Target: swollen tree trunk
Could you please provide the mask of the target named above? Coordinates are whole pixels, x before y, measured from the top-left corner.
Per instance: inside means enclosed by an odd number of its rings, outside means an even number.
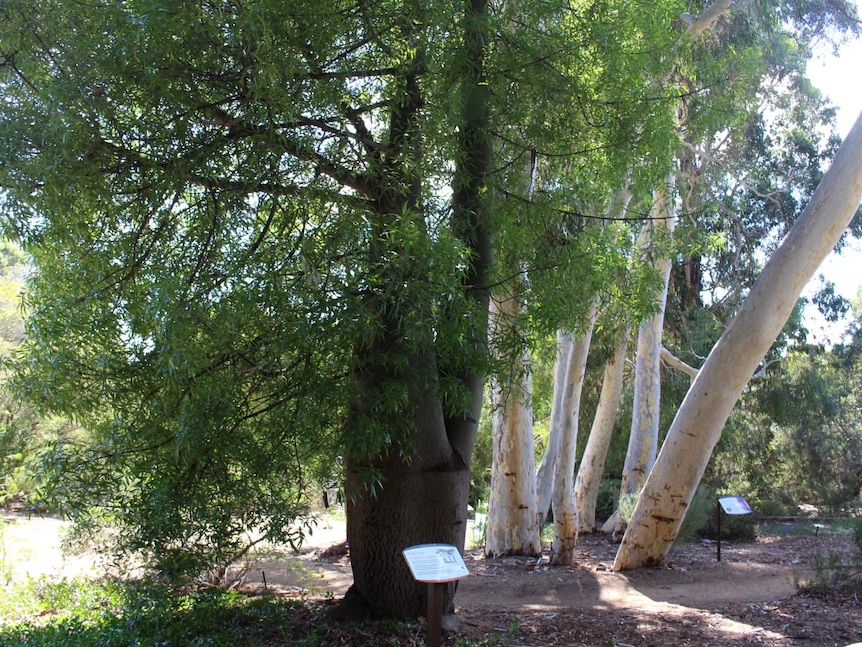
[[[656,312],[640,324],[638,333],[632,420],[628,446],[622,476],[621,495],[632,495],[640,490],[653,466],[657,451],[659,427],[661,382],[660,378],[662,339],[671,263],[669,258],[663,256],[654,261],[654,267],[662,282],[660,290],[656,296]],[[649,247],[653,242],[667,239],[672,235],[675,225],[673,204],[670,196],[673,178],[671,173],[668,187],[654,192],[652,218],[645,226],[644,246]],[[621,533],[623,520],[619,518],[617,531]]]
[[[350,548],[354,583],[345,598],[344,617],[355,617],[370,612],[373,616],[396,617],[417,617],[427,610],[427,585],[415,582],[400,552],[406,547],[424,543],[444,543],[462,548],[465,540],[467,498],[469,491],[469,464],[447,441],[441,406],[435,395],[428,392],[425,401],[418,406],[411,420],[404,420],[404,425],[413,424],[416,431],[413,435],[421,444],[412,460],[406,461],[396,453],[373,464],[374,475],[370,474],[366,466],[348,466],[346,489],[347,495],[347,536]],[[447,590],[447,608],[451,608],[454,589]],[[368,479],[378,477],[383,482],[370,486]]]
[[[598,494],[622,392],[626,353],[628,346],[629,329],[626,325],[619,334],[619,339],[613,354],[609,359],[605,368],[601,393],[587,443],[580,463],[575,483],[574,497],[578,514],[579,533],[593,533],[596,527],[595,512]]]
[[[571,565],[574,560],[574,550],[577,546],[578,530],[577,511],[574,498],[574,480],[578,431],[578,422],[582,389],[593,328],[597,314],[597,303],[593,300],[588,316],[588,325],[585,333],[572,344],[562,400],[563,422],[560,432],[558,455],[554,472],[554,485],[552,499],[552,507],[554,519],[554,539],[552,549],[552,563],[560,565]]]
[[[544,524],[550,509],[554,483],[554,472],[559,453],[561,431],[564,423],[564,397],[566,378],[571,356],[573,343],[572,336],[559,329],[557,333],[553,396],[547,443],[537,473],[536,501],[537,523],[540,529]]]
[[[489,91],[483,68],[488,32],[487,0],[469,0],[465,8],[460,80],[462,113],[457,131],[458,149],[452,199],[452,234],[468,251],[469,264],[462,273],[461,289],[474,312],[443,312],[437,316],[470,321],[472,326],[458,339],[446,339],[447,343],[460,344],[464,357],[454,358],[455,366],[437,366],[434,329],[429,331],[419,351],[415,340],[406,346],[400,327],[404,321],[415,320],[416,307],[427,307],[422,320],[432,321],[437,304],[403,304],[397,280],[382,284],[382,295],[369,289],[369,309],[383,321],[383,332],[371,348],[359,348],[356,353],[355,392],[348,416],[353,427],[378,427],[394,440],[383,456],[361,456],[347,464],[347,529],[354,583],[335,616],[349,617],[367,613],[390,617],[415,617],[427,613],[427,585],[415,582],[400,551],[420,543],[446,543],[464,549],[471,460],[482,403],[487,331],[488,277],[492,260],[489,207],[485,191],[491,167]],[[405,78],[405,100],[394,102],[390,140],[392,149],[409,144],[416,159],[401,167],[398,156],[383,157],[378,204],[403,199],[405,185],[412,204],[393,204],[380,211],[395,218],[421,213],[421,178],[408,176],[422,168],[417,117],[421,103],[418,68],[416,74]],[[440,397],[440,373],[460,384],[470,399],[461,411],[447,414]],[[407,402],[400,404],[401,419],[397,414],[381,414],[377,405],[390,406],[389,392],[406,393]],[[394,188],[384,183],[398,174],[407,175],[410,181]],[[454,587],[448,587],[444,599],[444,610],[454,607]],[[374,236],[371,244],[385,244],[386,236]],[[410,317],[398,309],[411,307]],[[461,323],[441,328],[462,329]]]
[[[492,406],[493,452],[491,482],[488,510],[485,551],[489,555],[537,555],[541,553],[540,528],[536,512],[536,476],[529,351],[525,347],[519,366],[514,366],[507,384],[502,384],[498,378],[492,381]],[[491,327],[492,341],[499,334],[510,336],[512,332],[499,331],[501,326],[511,326],[518,314],[518,300],[513,294],[501,301],[491,298]]]
[[[659,564],[670,549],[727,419],[746,384],[787,321],[804,286],[837,242],[862,202],[862,119],[860,115],[806,208],[758,277],[740,311],[712,350],[689,390],[672,424],[655,466],[646,483],[614,562],[615,571]]]

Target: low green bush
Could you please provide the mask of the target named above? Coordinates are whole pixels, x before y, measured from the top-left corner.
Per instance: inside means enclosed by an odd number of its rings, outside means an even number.
[[[600,482],[596,504],[595,515],[597,521],[603,521],[609,518],[616,509],[620,494],[621,483],[621,479],[604,479]]]
[[[828,595],[834,593],[852,593],[857,594],[862,592],[862,561],[857,559],[855,563],[846,563],[839,554],[830,550],[828,554],[813,554],[810,558],[811,567],[813,574],[809,579],[794,575],[794,584],[799,592],[814,595]]]
[[[705,486],[701,485],[697,489],[681,525],[676,541],[682,543],[690,542],[702,534],[707,527],[713,510],[713,499],[712,491]]]
[[[774,498],[767,498],[756,503],[756,507],[758,512],[758,516],[767,517],[780,517],[789,516],[791,513],[787,506],[784,502]]]
[[[426,643],[419,622],[371,621],[352,623],[326,622],[325,613],[330,601],[317,601],[269,595],[250,595],[219,589],[201,591],[177,590],[144,581],[96,581],[78,580],[54,582],[43,579],[32,579],[0,589],[0,647],[128,647],[133,645],[162,646],[256,647],[260,645],[293,645],[307,647],[328,647],[332,645],[350,645],[354,647],[378,647],[382,646],[419,647]],[[492,647],[509,643],[517,624],[480,642],[458,640],[459,647]]]

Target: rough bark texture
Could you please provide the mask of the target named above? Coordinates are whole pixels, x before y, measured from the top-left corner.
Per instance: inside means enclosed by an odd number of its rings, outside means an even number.
[[[595,513],[598,494],[622,392],[625,362],[628,345],[629,330],[627,326],[620,333],[620,337],[614,352],[608,361],[605,368],[601,394],[587,443],[579,467],[575,483],[575,501],[578,512],[578,525],[580,533],[590,533],[595,531],[596,527]]]
[[[486,553],[493,556],[508,555],[537,555],[541,553],[540,530],[536,513],[536,477],[529,353],[525,349],[519,366],[513,367],[513,373],[505,386],[495,379],[492,385],[493,447],[492,470],[485,543]],[[500,326],[512,325],[519,308],[516,297],[511,295],[501,301],[491,300],[491,320],[492,336],[498,333]]]
[[[574,481],[580,405],[583,383],[586,371],[586,363],[591,342],[593,326],[597,315],[597,303],[593,301],[588,317],[588,327],[585,333],[573,343],[566,375],[562,406],[564,416],[559,443],[559,452],[554,473],[554,489],[552,499],[552,506],[554,518],[554,539],[552,549],[552,563],[560,565],[568,565],[573,563],[578,534],[577,510],[574,498]]]
[[[670,429],[655,466],[644,488],[614,562],[614,570],[620,570],[655,565],[663,560],[676,537],[683,518],[729,415],[749,379],[788,319],[804,286],[837,242],[862,202],[862,119],[860,115],[808,205],[759,276],[740,311],[712,350],[685,398]]]
[[[466,502],[469,489],[469,467],[454,457],[450,462],[419,467],[393,459],[381,467],[387,475],[386,483],[373,494],[365,487],[360,473],[354,472],[348,475],[349,492],[358,492],[359,496],[348,499],[347,533],[355,583],[346,598],[361,597],[363,605],[375,616],[396,617],[416,617],[427,612],[427,584],[415,583],[401,552],[406,547],[425,543],[444,543],[463,548],[466,529]],[[447,591],[444,609],[452,610],[454,586]]]

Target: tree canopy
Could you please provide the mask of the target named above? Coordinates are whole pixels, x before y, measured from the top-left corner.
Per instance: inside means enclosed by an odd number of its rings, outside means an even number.
[[[58,442],[42,460],[49,495],[83,522],[119,524],[121,549],[141,553],[168,575],[228,562],[249,545],[249,528],[271,539],[293,538],[312,484],[344,468],[356,593],[378,614],[421,613],[425,589],[413,583],[400,557],[401,543],[462,543],[470,462],[489,359],[486,346],[489,292],[517,284],[527,298],[530,336],[581,325],[595,295],[620,299],[632,313],[649,312],[653,272],[632,258],[628,220],[647,217],[650,192],[664,180],[679,142],[674,111],[684,93],[708,98],[745,69],[710,70],[713,81],[689,89],[672,72],[677,64],[667,56],[686,28],[679,15],[704,9],[681,2],[464,2],[366,0],[173,2],[133,0],[112,3],[25,0],[0,4],[0,155],[0,208],[5,229],[32,256],[34,269],[26,291],[27,341],[18,355],[17,392],[40,408],[72,418],[91,432],[84,440]],[[639,205],[614,226],[596,227],[615,193],[628,185]],[[762,13],[773,22],[809,3],[794,3]],[[704,99],[695,125],[723,106]],[[841,12],[808,10],[804,14],[832,23]],[[667,88],[652,81],[673,77]]]

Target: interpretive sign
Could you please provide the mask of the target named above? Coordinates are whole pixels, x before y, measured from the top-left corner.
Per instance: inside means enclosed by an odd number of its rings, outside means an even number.
[[[469,572],[458,549],[454,546],[445,544],[424,544],[410,547],[402,551],[413,576],[416,581],[428,583],[442,583],[454,581],[467,577]]]
[[[751,514],[752,510],[749,504],[743,497],[737,496],[724,496],[718,498],[718,502],[725,513],[729,515],[738,515]]]
[[[717,499],[718,506],[716,507],[717,521],[717,560],[721,562],[721,511],[723,510],[725,514],[732,515],[744,515],[752,513],[752,509],[746,500],[740,496],[722,496]]]
[[[469,572],[457,547],[445,544],[423,544],[406,548],[402,552],[415,580],[428,584],[428,609],[426,631],[426,646],[431,647],[441,647],[442,608],[444,584],[468,577]]]

